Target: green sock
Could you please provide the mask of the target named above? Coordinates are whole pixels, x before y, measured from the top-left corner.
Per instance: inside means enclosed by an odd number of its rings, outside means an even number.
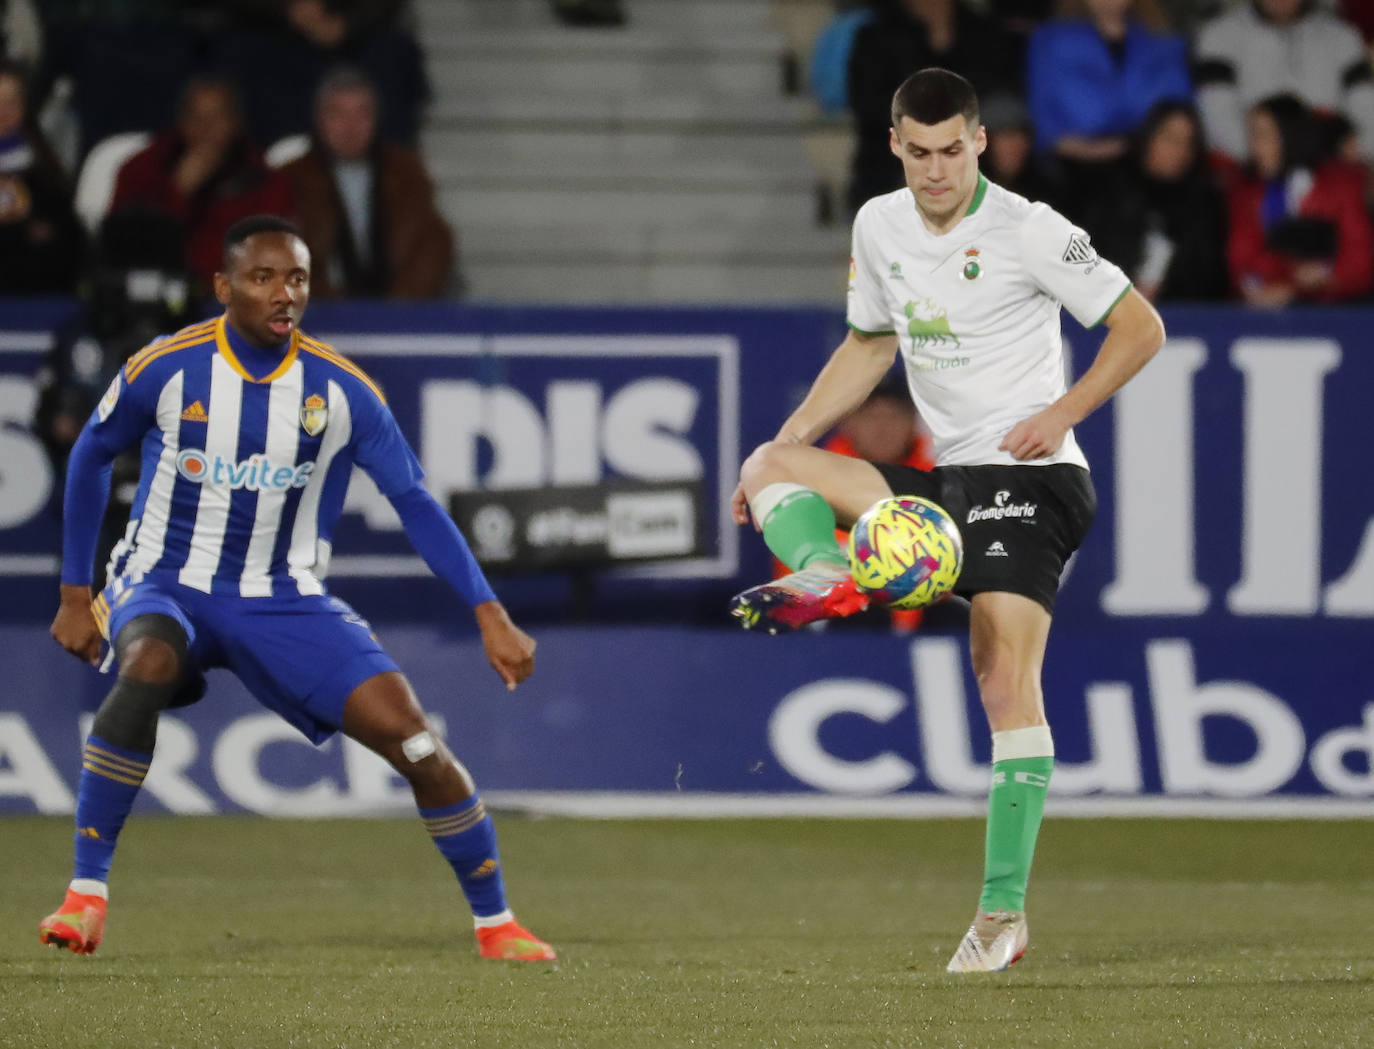
[[[1024,911],[1028,881],[1054,759],[1050,757],[1026,757],[1009,759],[994,763],[987,821],[984,887],[979,906],[984,911],[1006,910]]]
[[[795,485],[786,485],[787,490],[764,514],[762,528],[765,543],[778,559],[794,570],[799,570],[814,562],[848,563],[848,559],[835,537],[836,521],[833,510],[822,496],[814,490]],[[778,486],[763,489],[757,502],[771,502],[770,489]]]

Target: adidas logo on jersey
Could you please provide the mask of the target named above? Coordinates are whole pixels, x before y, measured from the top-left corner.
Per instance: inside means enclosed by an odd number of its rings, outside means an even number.
[[[184,421],[203,423],[208,423],[208,415],[201,401],[196,399],[192,404],[185,408],[180,417]]]
[[[1009,555],[1005,549],[1002,541],[994,541],[985,552],[985,556],[996,557],[1008,557]]]

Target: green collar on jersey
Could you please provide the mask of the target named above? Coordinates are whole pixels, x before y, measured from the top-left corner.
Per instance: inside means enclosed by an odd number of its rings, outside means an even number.
[[[985,176],[980,172],[978,178],[978,182],[973,196],[964,217],[967,218],[975,213],[983,201],[986,194],[989,183]]]

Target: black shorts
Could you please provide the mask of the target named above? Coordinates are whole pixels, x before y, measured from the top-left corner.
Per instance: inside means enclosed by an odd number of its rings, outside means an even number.
[[[1096,495],[1088,470],[1069,463],[1038,466],[983,465],[938,467],[929,472],[902,465],[874,463],[895,495],[918,495],[945,507],[960,529],[964,545],[964,565],[954,593],[965,596],[988,591],[1012,592],[1032,598],[1052,613],[1064,565],[1083,540],[1096,512]]]

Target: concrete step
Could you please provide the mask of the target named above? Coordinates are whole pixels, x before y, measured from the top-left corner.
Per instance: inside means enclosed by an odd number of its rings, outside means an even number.
[[[430,128],[495,126],[537,128],[547,132],[567,129],[581,133],[614,123],[617,130],[627,129],[672,131],[683,128],[751,131],[773,124],[798,128],[812,118],[815,106],[807,100],[775,96],[751,98],[731,94],[709,95],[699,91],[690,95],[666,93],[615,95],[584,95],[515,94],[492,91],[480,97],[438,98],[427,114]]]
[[[714,52],[666,47],[652,52],[565,52],[552,61],[533,60],[514,49],[500,48],[449,54],[431,50],[428,70],[438,99],[497,99],[517,95],[549,98],[568,95],[657,97],[674,96],[733,96],[753,100],[784,94],[784,72],[781,54],[773,48],[762,52]]]
[[[455,119],[445,122],[433,122],[423,136],[423,152],[430,163],[441,166],[447,159],[484,158],[493,163],[509,162],[511,169],[529,164],[553,173],[564,163],[600,163],[613,172],[618,165],[643,160],[686,163],[703,158],[725,158],[750,167],[771,170],[791,164],[798,170],[810,170],[804,134],[786,125],[701,125],[681,127],[628,126],[605,122],[593,123],[574,128],[531,121],[508,122],[504,125],[484,121]]]
[[[819,179],[809,167],[779,160],[762,163],[732,153],[715,156],[666,157],[650,154],[635,154],[609,161],[603,156],[560,156],[556,165],[521,164],[507,155],[464,150],[446,154],[428,165],[431,176],[437,185],[451,188],[501,186],[536,189],[591,188],[601,185],[619,188],[654,189],[749,190],[764,191],[810,189]]]
[[[790,227],[811,225],[815,219],[818,201],[814,187],[773,189],[696,189],[690,188],[638,189],[631,185],[606,184],[584,188],[499,186],[442,186],[437,193],[441,210],[461,227],[471,222],[527,228],[571,221],[579,225],[628,230],[643,228],[711,228],[773,224]]]
[[[834,268],[847,266],[849,244],[847,232],[810,227],[738,226],[707,229],[670,226],[651,227],[557,226],[522,227],[477,221],[459,229],[464,256],[506,262],[533,259],[571,263],[627,262],[645,264],[659,258],[680,262],[790,263]]]
[[[521,56],[527,64],[576,56],[632,56],[650,58],[671,53],[682,53],[764,57],[780,53],[787,46],[784,34],[765,27],[749,33],[696,35],[670,26],[657,30],[633,29],[603,33],[581,33],[558,27],[546,28],[534,27],[523,31],[474,29],[427,34],[420,41],[430,61],[499,52]]]
[[[473,301],[542,304],[592,303],[614,305],[657,303],[687,305],[761,305],[832,304],[838,311],[844,308],[846,266],[821,266],[806,264],[703,261],[682,263],[659,259],[649,263],[611,262],[577,268],[543,260],[500,262],[465,257],[464,270],[468,283],[467,294]]]
[[[554,28],[570,36],[597,37],[623,36],[643,31],[670,31],[693,34],[712,39],[768,29],[774,20],[769,0],[626,0],[627,25],[620,27],[565,27],[555,20],[549,0],[425,0],[416,5],[416,20],[425,37],[463,30],[501,30],[525,32]]]

